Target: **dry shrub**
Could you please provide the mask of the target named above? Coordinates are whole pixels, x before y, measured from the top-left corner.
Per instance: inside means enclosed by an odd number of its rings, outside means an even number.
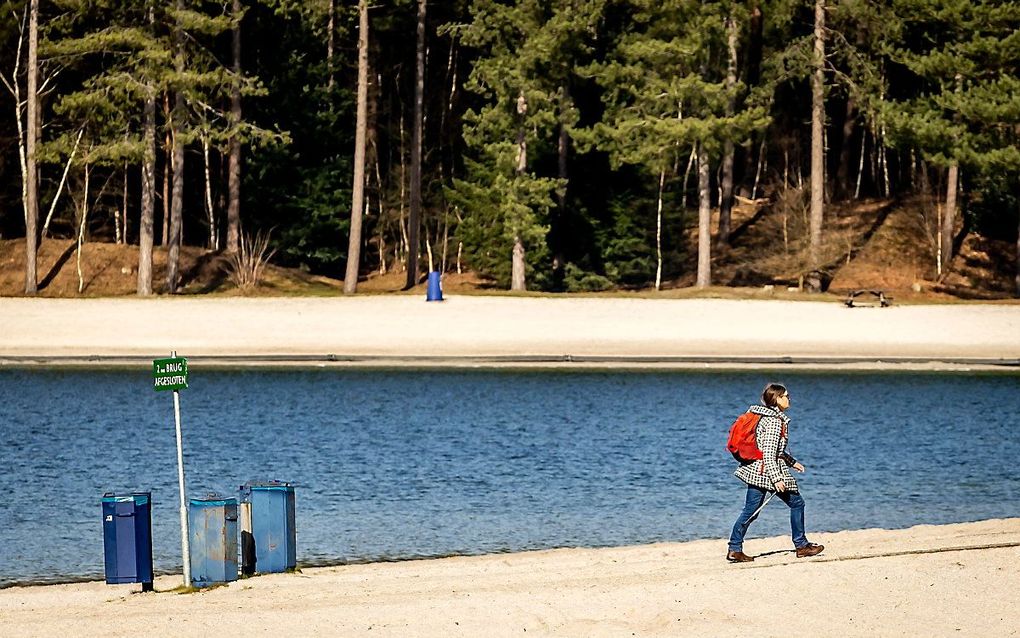
[[[269,248],[270,238],[270,233],[259,231],[253,239],[250,235],[242,234],[240,238],[239,249],[230,255],[227,267],[227,276],[236,287],[244,293],[252,290],[260,284],[265,267],[277,250]]]
[[[826,272],[848,262],[859,245],[860,236],[865,226],[857,215],[840,215],[836,206],[829,204],[824,223],[818,263],[813,262],[810,258],[810,189],[805,185],[779,185],[772,192],[768,214],[756,224],[756,239],[745,240],[746,252],[740,256],[744,270],[769,274],[772,282],[791,284],[798,284],[802,277],[819,270]]]
[[[791,244],[795,244],[808,235],[810,223],[810,190],[804,186],[785,186],[776,190],[773,208],[774,213],[781,221],[784,252],[791,252]]]

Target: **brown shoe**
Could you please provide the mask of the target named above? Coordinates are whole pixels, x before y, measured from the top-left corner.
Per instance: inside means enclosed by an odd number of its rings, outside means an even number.
[[[809,557],[814,556],[820,553],[824,550],[824,545],[810,543],[804,546],[796,548],[796,554],[797,558]]]
[[[735,563],[748,562],[753,562],[754,558],[746,554],[741,551],[729,551],[726,557],[727,561]]]

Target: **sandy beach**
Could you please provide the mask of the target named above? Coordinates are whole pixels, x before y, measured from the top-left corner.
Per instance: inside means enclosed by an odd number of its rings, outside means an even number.
[[[864,530],[812,535],[828,547],[823,554],[806,560],[793,557],[788,538],[749,540],[744,549],[758,555],[756,562],[733,566],[722,560],[726,542],[719,540],[600,549],[563,549],[526,553],[305,569],[300,573],[259,576],[195,593],[181,594],[169,590],[181,584],[180,575],[157,578],[155,593],[140,594],[140,585],[73,584],[0,590],[0,634],[7,636],[196,636],[226,634],[293,636],[741,636],[1012,636],[1020,632],[1020,608],[1015,604],[1020,581],[1020,518],[897,530]]]
[[[197,365],[218,360],[334,363],[547,364],[560,363],[677,365],[782,363],[880,365],[889,363],[987,365],[1020,363],[1020,305],[932,305],[848,308],[839,303],[708,299],[574,298],[463,296],[432,303],[416,296],[358,296],[350,298],[264,298],[46,299],[2,298],[0,308],[5,328],[0,336],[0,362],[136,359],[143,361],[175,351]]]
[[[1020,518],[899,530],[868,529],[811,535],[828,548],[818,558],[796,559],[787,538],[753,539],[744,548],[759,558],[746,566],[726,564],[724,539],[603,549],[573,549],[308,569],[299,573],[262,576],[195,593],[177,593],[181,575],[158,577],[155,593],[139,594],[140,586],[89,583],[0,589],[0,636],[189,636],[236,632],[286,636],[680,636],[916,636],[1010,636],[1020,632],[1016,593],[1020,587]],[[435,304],[410,296],[347,298],[0,299],[0,365],[124,363],[143,366],[175,349],[195,365],[279,364],[308,365],[778,366],[1016,370],[1020,360],[1020,305],[954,305],[848,309],[839,304],[773,301],[459,297]]]

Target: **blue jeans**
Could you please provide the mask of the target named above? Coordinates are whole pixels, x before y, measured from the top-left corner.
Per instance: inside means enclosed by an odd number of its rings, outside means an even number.
[[[749,526],[757,516],[755,512],[762,504],[768,492],[757,487],[748,485],[745,504],[741,513],[733,526],[728,546],[729,551],[742,551],[743,540]],[[805,502],[799,493],[783,492],[776,495],[790,508],[791,533],[794,546],[799,548],[809,544],[805,534]]]

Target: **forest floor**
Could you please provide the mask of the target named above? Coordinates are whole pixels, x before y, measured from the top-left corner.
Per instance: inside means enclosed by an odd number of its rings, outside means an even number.
[[[947,273],[940,277],[935,272],[933,208],[918,200],[868,200],[849,205],[830,205],[824,233],[822,277],[830,296],[845,297],[850,290],[879,290],[903,302],[950,301],[957,299],[1012,299],[1014,260],[1014,244],[969,233],[957,235],[958,250]],[[696,227],[688,231],[684,276],[663,282],[662,290],[642,289],[590,294],[654,296],[671,298],[703,296],[733,298],[796,298],[807,269],[804,239],[807,226],[807,204],[797,191],[768,205],[744,200],[734,208],[732,238],[727,251],[713,250],[711,290],[693,289],[696,270]],[[130,296],[136,291],[138,246],[87,241],[79,254],[74,239],[45,239],[40,246],[38,264],[40,296],[65,298]],[[232,296],[242,294],[229,279],[227,255],[185,245],[180,252],[181,294],[212,294]],[[341,294],[343,281],[269,264],[255,296],[330,296]],[[24,293],[24,239],[0,239],[0,296],[18,296]],[[399,293],[424,294],[425,283],[404,292],[405,272],[391,271],[385,274],[371,273],[359,282],[358,292],[373,294]],[[443,294],[500,294],[504,292],[473,273],[446,273],[443,278]],[[153,282],[156,293],[165,292],[166,249],[154,248]]]

